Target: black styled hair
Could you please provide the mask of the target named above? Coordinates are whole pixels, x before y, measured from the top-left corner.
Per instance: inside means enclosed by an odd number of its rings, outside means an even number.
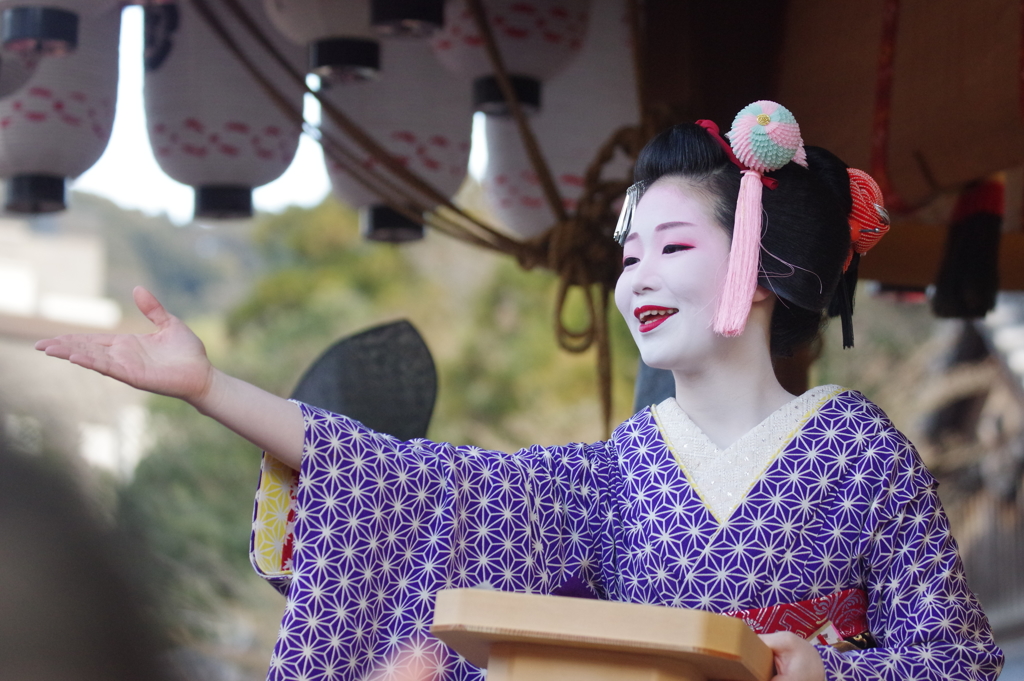
[[[771,321],[770,342],[772,355],[789,356],[796,349],[814,339],[821,330],[830,312],[834,316],[840,313],[843,303],[852,304],[848,292],[855,283],[855,268],[844,280],[843,269],[850,246],[848,218],[852,205],[846,164],[826,149],[807,146],[808,168],[792,162],[765,175],[778,180],[778,187],[762,191],[763,221],[758,284],[775,293],[777,298]],[[686,123],[665,130],[649,142],[638,156],[633,178],[647,186],[664,177],[676,177],[684,180],[707,199],[720,226],[732,236],[741,172],[710,133],[699,125]]]

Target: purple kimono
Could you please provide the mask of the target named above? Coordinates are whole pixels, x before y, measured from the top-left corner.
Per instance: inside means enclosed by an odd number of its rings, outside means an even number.
[[[289,500],[281,485],[276,508],[267,492],[267,465],[258,501],[252,553],[259,572],[287,593],[287,605],[268,679],[381,679],[412,664],[429,678],[482,680],[482,674],[429,635],[434,593],[442,588],[484,586],[507,591],[548,594],[573,576],[583,577],[603,599],[725,612],[804,600],[858,587],[868,593],[868,622],[878,648],[843,653],[819,646],[829,679],[996,679],[1003,659],[969,585],[936,493],[936,483],[911,445],[879,408],[855,391],[841,391],[810,415],[724,524],[719,524],[689,483],[648,409],[619,426],[608,442],[529,448],[510,454],[420,440],[405,442],[371,431],[356,421],[303,405],[306,438],[302,469]],[[274,526],[278,538],[261,544],[256,537]],[[286,569],[268,568],[277,559]]]

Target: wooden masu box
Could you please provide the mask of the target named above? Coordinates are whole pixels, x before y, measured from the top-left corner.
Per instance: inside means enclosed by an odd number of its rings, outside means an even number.
[[[476,666],[488,669],[487,681],[768,681],[773,675],[773,653],[741,619],[711,613],[670,607],[500,592],[478,589],[455,589],[438,592],[432,633]]]

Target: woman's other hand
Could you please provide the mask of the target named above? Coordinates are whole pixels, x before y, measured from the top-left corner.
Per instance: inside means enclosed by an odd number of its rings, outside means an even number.
[[[58,357],[116,379],[139,389],[179,398],[196,405],[206,397],[212,384],[214,371],[201,341],[182,321],[169,313],[148,290],[140,286],[134,289],[133,298],[138,308],[158,329],[151,334],[70,334],[37,342],[35,348],[51,356]]]
[[[825,681],[825,668],[817,649],[808,641],[790,632],[779,632],[777,633],[760,635],[761,640],[773,650],[776,674],[771,681]]]

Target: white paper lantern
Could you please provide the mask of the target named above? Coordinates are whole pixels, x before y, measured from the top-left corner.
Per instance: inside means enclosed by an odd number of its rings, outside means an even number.
[[[374,78],[380,67],[380,46],[371,28],[369,0],[264,0],[267,15],[282,34],[294,43],[308,49],[308,71],[337,82],[359,81]]]
[[[19,91],[24,85],[28,83],[43,58],[39,53],[29,52],[9,52],[0,54],[0,99],[5,98]]]
[[[552,77],[569,65],[580,49],[586,36],[590,0],[484,0],[485,11],[506,70],[510,76],[519,101],[531,110],[541,108],[541,82]],[[454,73],[473,79],[474,107],[489,113],[505,113],[505,104],[487,56],[485,44],[466,0],[448,0],[446,4],[445,27],[430,40],[435,54],[442,64]]]
[[[251,213],[251,189],[275,180],[287,169],[296,152],[300,130],[283,112],[187,2],[147,7],[145,98],[149,139],[158,164],[171,178],[196,188],[195,216],[220,218],[248,217]],[[279,85],[299,110],[302,105],[302,90],[285,76],[269,58],[259,61],[264,73]],[[253,46],[246,33],[226,15],[221,17],[247,54],[260,55],[260,48]],[[253,17],[271,30],[258,0],[244,0]],[[298,63],[302,59],[288,46],[281,45]]]
[[[19,212],[49,212],[63,209],[65,178],[77,176],[93,165],[102,154],[108,142],[114,117],[118,74],[118,52],[120,21],[120,8],[115,8],[101,14],[82,17],[78,50],[64,58],[42,60],[28,81],[15,94],[0,101],[0,176],[7,180],[7,209]]]
[[[531,119],[531,125],[554,177],[565,208],[573,211],[583,189],[585,172],[600,147],[616,130],[639,120],[628,18],[628,7],[625,0],[593,0],[589,35],[579,57],[570,67],[547,83],[545,109]],[[514,121],[506,117],[487,116],[485,129],[488,162],[481,181],[489,209],[502,225],[514,236],[525,239],[539,235],[553,225],[555,219],[523,147]],[[629,178],[629,161],[623,156],[605,168],[606,176]]]
[[[422,41],[391,41],[384,45],[382,74],[378,81],[350,84],[329,89],[326,96],[410,170],[420,175],[446,196],[453,196],[462,184],[467,170],[472,122],[469,92],[466,83],[452,77],[431,58],[429,46]],[[363,211],[364,234],[378,240],[402,240],[402,233],[414,238],[416,232],[422,233],[422,226],[398,215],[382,205],[379,198],[329,160],[328,169],[335,194],[344,202]],[[326,136],[340,136],[325,113],[322,127]],[[364,155],[360,160],[365,166],[382,169],[376,160]]]
[[[6,0],[1,3],[3,25],[1,41],[5,51],[44,54],[50,56],[60,56],[72,52],[78,43],[80,18],[103,14],[120,5],[117,0]]]

